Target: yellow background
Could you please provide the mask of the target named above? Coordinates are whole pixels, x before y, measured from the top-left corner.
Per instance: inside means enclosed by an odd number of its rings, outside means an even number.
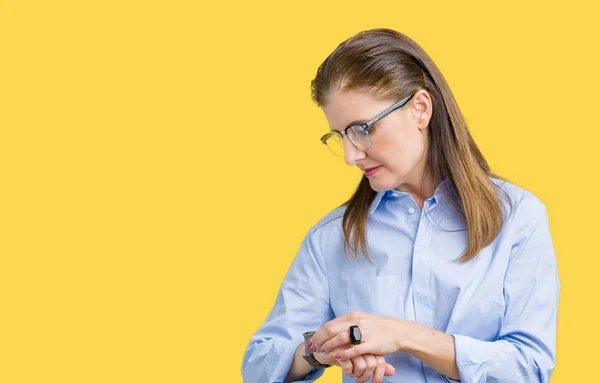
[[[348,197],[361,175],[332,156],[317,140],[328,128],[323,114],[310,100],[309,84],[319,64],[340,42],[363,29],[388,26],[409,35],[429,53],[447,79],[477,141],[494,170],[538,195],[548,208],[562,283],[555,383],[594,380],[600,338],[595,307],[598,301],[598,129],[598,6],[591,2],[439,2],[311,1],[307,2],[37,1],[0,1],[0,382],[241,382],[241,361],[248,339],[268,314],[285,273],[309,227]],[[321,381],[340,382],[339,369],[331,369]]]

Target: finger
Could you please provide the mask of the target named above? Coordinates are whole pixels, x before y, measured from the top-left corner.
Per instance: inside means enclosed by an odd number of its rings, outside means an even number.
[[[367,381],[372,376],[374,371],[377,366],[377,362],[375,356],[371,354],[362,355],[366,364],[366,368],[356,381],[356,383],[363,383]]]
[[[346,360],[354,358],[360,355],[367,354],[371,354],[378,355],[373,348],[371,344],[367,343],[361,343],[363,344],[356,345],[346,349],[340,349],[340,348],[330,351],[334,358],[340,360]]]
[[[348,331],[350,324],[344,317],[339,317],[327,322],[318,330],[313,334],[309,341],[311,342],[309,347],[312,347],[313,351],[317,351],[321,348],[324,343],[332,338],[338,334],[342,332]]]
[[[396,370],[395,367],[388,363],[385,363],[385,368],[384,375],[387,376],[391,376],[396,374]]]
[[[379,356],[375,359],[377,359],[377,366],[374,371],[372,383],[383,383],[383,378],[385,370],[385,366],[386,364],[384,359],[380,356]]]
[[[344,360],[342,361],[337,361],[337,362],[341,368],[344,375],[351,376],[353,368],[353,364],[351,360]]]
[[[367,314],[357,311],[353,311],[336,318],[325,323],[320,329],[315,332],[309,341],[310,342],[309,347],[312,347],[314,351],[318,351],[325,342],[337,334],[348,330],[351,325],[357,325],[361,319],[365,317]]]
[[[353,369],[351,373],[347,376],[355,377],[358,377],[362,375],[362,374],[365,370],[367,366],[366,362],[363,356],[358,356],[358,357],[351,360],[353,365]]]
[[[319,363],[324,364],[328,364],[340,366],[339,362],[330,354],[326,353],[314,353],[313,356]]]
[[[333,350],[342,346],[351,344],[350,336],[348,330],[343,332],[339,333],[332,338],[327,341],[320,347],[319,352],[330,352],[327,350]]]

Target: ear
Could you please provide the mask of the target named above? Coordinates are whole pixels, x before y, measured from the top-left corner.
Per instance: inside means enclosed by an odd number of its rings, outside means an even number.
[[[421,89],[416,92],[415,96],[411,99],[411,108],[419,129],[425,129],[428,125],[432,115],[433,106],[430,94],[426,90]]]

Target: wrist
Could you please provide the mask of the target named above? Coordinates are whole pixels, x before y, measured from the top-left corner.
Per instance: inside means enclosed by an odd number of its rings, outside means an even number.
[[[295,359],[300,360],[305,369],[308,368],[312,369],[312,367],[310,365],[303,357],[305,354],[305,347],[304,342],[298,345],[298,347],[297,347],[295,355]]]
[[[298,381],[304,379],[307,375],[313,368],[305,361],[303,357],[304,351],[304,343],[301,343],[297,348],[295,354],[292,364],[284,382],[285,383]]]
[[[307,347],[306,342],[308,342],[314,333],[310,331],[304,333],[303,354],[302,358],[306,361],[307,364],[313,368],[326,368],[331,366],[331,363],[324,363],[323,358],[328,359],[328,354],[321,354],[313,352],[311,348]]]
[[[395,337],[396,343],[397,352],[409,353],[414,349],[415,335],[419,330],[415,324],[417,323],[406,320],[400,320],[398,327],[398,330]]]

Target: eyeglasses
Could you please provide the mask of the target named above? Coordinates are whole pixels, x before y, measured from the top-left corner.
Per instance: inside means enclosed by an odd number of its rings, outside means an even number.
[[[415,94],[406,97],[388,108],[366,123],[353,123],[345,128],[343,131],[332,131],[321,137],[321,142],[324,144],[337,156],[344,157],[344,151],[343,134],[347,135],[351,142],[359,149],[365,151],[371,147],[372,143],[369,133],[369,131],[375,123],[394,111],[405,105]]]

